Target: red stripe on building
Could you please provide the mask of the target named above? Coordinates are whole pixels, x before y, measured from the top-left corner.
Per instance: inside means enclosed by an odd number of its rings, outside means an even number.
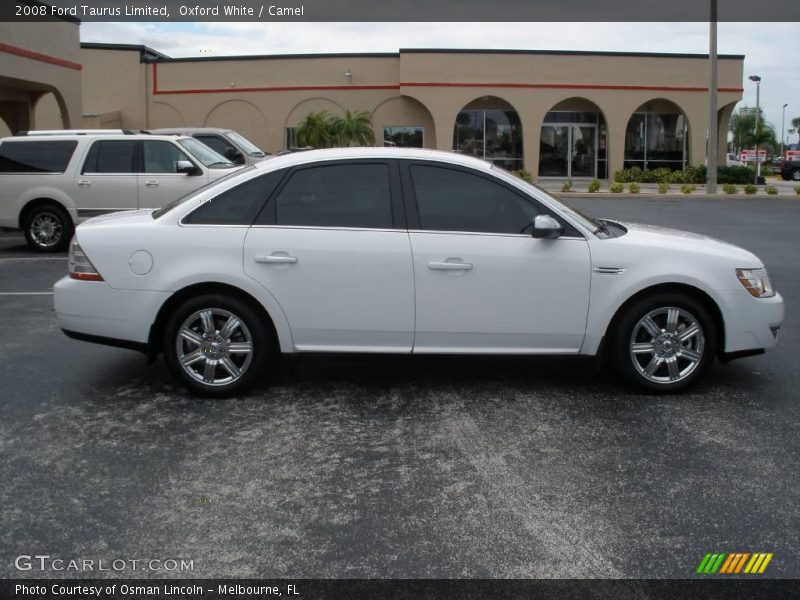
[[[3,52],[38,61],[58,66],[76,70],[82,70],[82,65],[71,61],[51,56],[37,52],[18,47],[3,43],[0,43],[0,52]]]

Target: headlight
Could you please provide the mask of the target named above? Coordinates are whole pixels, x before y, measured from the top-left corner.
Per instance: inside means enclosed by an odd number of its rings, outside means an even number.
[[[775,291],[772,286],[766,268],[758,269],[737,269],[736,274],[738,279],[751,295],[758,298],[765,298],[775,296]]]

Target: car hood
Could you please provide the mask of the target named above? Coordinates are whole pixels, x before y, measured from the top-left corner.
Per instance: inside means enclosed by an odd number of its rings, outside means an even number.
[[[627,235],[617,239],[625,240],[629,244],[646,246],[652,248],[662,248],[666,251],[676,251],[701,254],[708,256],[713,256],[734,261],[740,267],[763,267],[762,261],[751,252],[734,244],[705,235],[691,232],[645,224],[632,223],[615,221],[627,229]]]

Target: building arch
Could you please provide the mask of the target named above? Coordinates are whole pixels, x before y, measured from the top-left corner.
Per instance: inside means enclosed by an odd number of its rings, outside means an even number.
[[[328,98],[320,97],[311,97],[303,100],[297,103],[290,111],[284,123],[284,148],[289,148],[298,145],[295,138],[295,130],[307,115],[311,113],[318,113],[324,111],[331,116],[343,116],[346,110],[338,103]]]
[[[417,99],[406,96],[397,96],[382,101],[372,110],[372,122],[376,137],[380,144],[407,147],[413,147],[436,148],[436,135],[435,124],[433,116],[427,107]]]
[[[488,95],[479,97],[466,104],[456,115],[453,130],[453,150],[460,153],[472,155],[489,161],[509,170],[522,170],[524,162],[522,122],[518,112],[510,102],[497,96]]]
[[[625,136],[624,161],[624,168],[637,167],[647,170],[659,168],[667,168],[671,170],[681,170],[690,164],[690,124],[686,111],[674,101],[664,98],[655,98],[643,103],[632,113],[628,119]]]
[[[181,112],[169,103],[162,101],[154,101],[149,116],[149,128],[153,129],[162,128],[173,128],[186,126],[185,120]]]
[[[59,103],[59,93],[55,90],[41,93],[34,101],[33,106],[33,124],[36,129],[69,129],[69,120],[67,116],[65,123],[66,108],[62,97]]]
[[[9,136],[13,135],[11,128],[8,123],[4,119],[2,114],[0,114],[0,138]]]
[[[592,100],[582,97],[566,97],[555,103],[543,117],[539,145],[539,177],[558,177],[577,178],[584,177],[606,179],[608,175],[608,128],[604,111]]]
[[[204,121],[203,126],[210,127],[216,127],[235,130],[254,142],[257,146],[265,147],[268,139],[268,127],[267,120],[259,108],[251,102],[240,99],[230,99],[220,102],[210,109]]]

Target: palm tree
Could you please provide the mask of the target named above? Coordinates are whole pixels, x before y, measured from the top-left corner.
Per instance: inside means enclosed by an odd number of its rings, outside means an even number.
[[[296,138],[299,145],[304,146],[311,146],[315,148],[327,148],[332,146],[334,141],[331,131],[331,121],[330,117],[326,111],[316,112],[309,113],[298,126],[296,132]]]
[[[763,118],[763,111],[759,114],[758,132],[755,131],[755,111],[749,111],[744,113],[739,112],[732,115],[730,123],[730,129],[733,134],[733,140],[734,150],[737,152],[745,148],[751,148],[757,144],[761,147],[768,147],[774,152],[779,146],[776,132],[773,125]]]
[[[372,115],[365,111],[352,112],[348,109],[343,117],[334,117],[330,124],[330,130],[336,146],[345,147],[354,145],[361,146],[375,146],[375,137],[372,125]]]

